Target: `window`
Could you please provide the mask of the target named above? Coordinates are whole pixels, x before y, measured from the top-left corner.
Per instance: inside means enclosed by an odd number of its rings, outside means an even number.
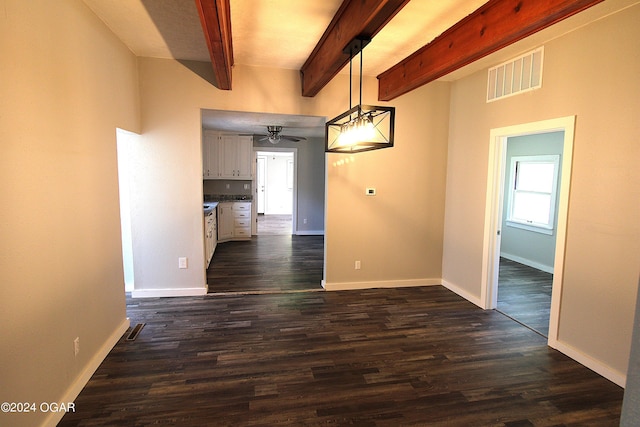
[[[554,226],[559,162],[559,155],[545,155],[541,156],[513,156],[511,162],[508,201],[507,225],[547,234],[552,234]]]

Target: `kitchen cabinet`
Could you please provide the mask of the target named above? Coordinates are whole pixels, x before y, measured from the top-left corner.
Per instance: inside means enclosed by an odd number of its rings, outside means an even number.
[[[229,135],[221,135],[219,148],[220,158],[220,164],[221,170],[220,177],[224,179],[242,179],[247,180],[251,179],[251,159],[253,143],[253,139],[251,136]]]
[[[251,202],[220,202],[218,205],[218,242],[233,240],[245,240],[251,238]]]
[[[216,208],[211,212],[205,216],[205,268],[208,268],[212,259],[217,243],[217,223]]]
[[[253,145],[253,137],[229,134],[221,134],[220,132],[209,130],[204,130],[202,150],[203,154],[203,179],[226,179],[247,180],[251,180],[251,164]]]
[[[233,237],[237,240],[251,238],[251,202],[233,202],[233,214],[234,220]]]
[[[233,203],[229,202],[220,202],[217,207],[218,223],[218,235],[217,237],[218,241],[224,241],[232,239],[233,235],[234,224],[233,209]]]
[[[220,178],[221,174],[220,169],[220,136],[218,132],[208,130],[203,131],[203,142],[202,146],[203,160],[203,179],[215,179]]]

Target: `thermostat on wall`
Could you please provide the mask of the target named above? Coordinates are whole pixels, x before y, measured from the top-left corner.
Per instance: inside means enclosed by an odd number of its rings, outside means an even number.
[[[376,194],[376,189],[374,188],[366,188],[366,195],[371,196],[375,196]]]

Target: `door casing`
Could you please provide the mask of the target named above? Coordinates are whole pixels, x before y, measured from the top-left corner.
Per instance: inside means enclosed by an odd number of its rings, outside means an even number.
[[[555,348],[557,342],[564,263],[564,250],[566,242],[566,232],[573,146],[575,127],[575,115],[560,118],[491,129],[490,134],[489,157],[485,211],[481,293],[480,301],[484,309],[494,309],[497,305],[497,299],[503,201],[507,138],[511,137],[560,131],[564,131],[564,141],[562,159],[562,172],[560,180],[558,216],[550,317],[548,340],[548,344]]]

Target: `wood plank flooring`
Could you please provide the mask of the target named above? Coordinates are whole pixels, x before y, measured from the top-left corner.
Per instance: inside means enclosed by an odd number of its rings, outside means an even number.
[[[499,269],[498,310],[531,328],[545,337],[548,337],[553,274],[542,271],[501,257]]]
[[[257,216],[257,234],[262,236],[267,235],[292,235],[292,215],[261,214]]]
[[[497,312],[480,309],[439,285],[419,288],[381,289],[334,292],[307,292],[252,295],[208,295],[203,297],[126,299],[132,324],[147,323],[135,341],[119,341],[75,401],[77,412],[66,414],[59,426],[125,426],[168,425],[191,426],[511,426],[618,426],[624,390],[546,345],[546,339]]]
[[[247,241],[227,242],[218,245],[206,274],[210,293],[227,293],[231,292],[248,293],[262,293],[288,291],[305,291],[322,290],[324,240],[324,236],[270,235],[258,235]]]

